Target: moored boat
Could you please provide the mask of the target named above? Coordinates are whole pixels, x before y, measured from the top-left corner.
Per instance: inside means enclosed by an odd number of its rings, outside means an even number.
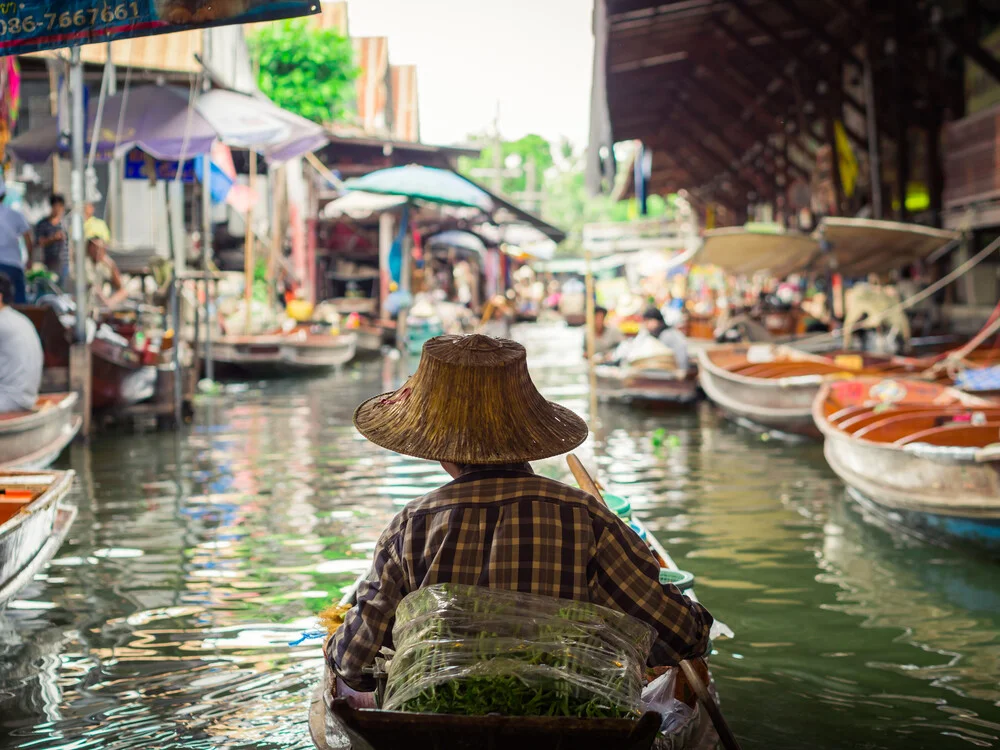
[[[814,437],[821,436],[812,419],[812,404],[822,384],[832,379],[881,374],[910,374],[918,369],[913,361],[889,356],[846,352],[827,356],[809,354],[789,347],[770,344],[737,344],[699,350],[699,379],[705,394],[731,418],[747,420],[758,425],[786,433]]]
[[[906,527],[924,539],[970,544],[1000,554],[1000,403],[981,399],[939,384],[909,380],[864,378],[824,384],[813,405],[813,419],[825,438],[824,451],[828,463],[852,491],[851,495],[868,508],[892,523]]]
[[[400,747],[419,749],[456,748],[468,749],[517,747],[526,749],[562,747],[604,749],[609,748],[659,748],[705,750],[715,747],[717,738],[709,720],[679,673],[674,697],[683,699],[691,710],[685,719],[677,723],[669,734],[657,736],[662,717],[657,712],[647,712],[637,719],[623,719],[517,716],[464,716],[378,710],[372,693],[355,693],[340,685],[330,667],[324,646],[324,672],[322,685],[317,689],[309,709],[309,730],[315,746],[321,750],[394,750]],[[646,543],[661,565],[661,582],[674,583],[693,599],[693,577],[679,570],[665,549],[641,522],[629,519],[629,523]],[[363,575],[341,601],[350,604]],[[626,502],[624,506],[625,518],[629,510]]]
[[[664,404],[685,405],[694,403],[700,395],[696,368],[690,368],[684,377],[680,377],[676,370],[665,367],[605,364],[595,366],[599,399],[632,404]]]
[[[76,515],[76,507],[64,501],[72,483],[72,472],[1,472],[0,477],[0,607],[15,596],[54,555],[65,537]]]
[[[212,343],[212,356],[216,363],[238,369],[246,373],[259,376],[320,371],[338,367],[350,361],[356,355],[357,337],[353,332],[336,335],[316,334],[300,331],[289,334],[275,334],[224,336],[214,339]]]
[[[22,469],[31,470],[46,468],[57,457],[74,437],[80,428],[81,418],[73,413],[78,397],[76,393],[45,394],[39,397],[34,410],[21,412],[13,412],[0,415],[0,470]]]

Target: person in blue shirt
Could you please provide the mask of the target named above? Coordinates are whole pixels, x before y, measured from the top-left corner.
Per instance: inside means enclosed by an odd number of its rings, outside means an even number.
[[[3,203],[6,193],[6,188],[0,178],[0,272],[8,277],[13,287],[13,299],[5,299],[4,304],[24,304],[26,300],[25,271],[25,261],[20,242],[22,238],[27,249],[28,258],[32,257],[34,249],[31,227],[29,223],[19,211]]]

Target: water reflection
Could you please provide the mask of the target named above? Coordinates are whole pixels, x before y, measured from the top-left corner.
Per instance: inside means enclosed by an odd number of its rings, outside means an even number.
[[[443,472],[428,462],[392,455],[363,441],[349,424],[353,409],[363,398],[396,387],[416,365],[413,359],[366,363],[326,379],[250,385],[202,404],[196,426],[184,435],[115,436],[73,451],[67,463],[79,473],[80,516],[58,558],[0,618],[0,746],[7,748],[307,748],[304,712],[320,661],[317,641],[288,646],[368,563],[373,541],[399,506],[445,480]],[[634,509],[697,577],[700,596],[737,632],[736,640],[719,642],[714,663],[726,711],[748,748],[852,747],[893,748],[992,746],[999,744],[1000,598],[992,566],[903,540],[866,523],[848,502],[816,445],[765,443],[760,435],[732,426],[705,405],[694,411],[635,412],[603,405],[580,456],[598,466],[608,488],[630,497]],[[579,330],[522,329],[533,373],[549,396],[590,417]],[[568,477],[564,462],[552,459],[535,467],[550,476]]]

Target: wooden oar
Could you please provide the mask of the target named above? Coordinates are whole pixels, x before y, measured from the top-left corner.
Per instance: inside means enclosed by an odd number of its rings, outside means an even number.
[[[729,727],[717,703],[709,691],[705,683],[697,672],[691,660],[680,661],[680,668],[700,701],[710,716],[724,747],[728,750],[741,750],[739,743]],[[582,463],[573,453],[567,456],[567,462],[580,488],[602,501],[604,499],[598,486],[586,470]],[[705,665],[704,659],[699,657],[698,661]]]

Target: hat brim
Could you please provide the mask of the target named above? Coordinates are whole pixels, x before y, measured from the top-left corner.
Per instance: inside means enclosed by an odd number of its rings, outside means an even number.
[[[393,391],[372,397],[360,404],[355,411],[353,421],[359,432],[372,443],[397,453],[427,460],[460,464],[493,465],[528,462],[569,453],[585,441],[589,433],[586,422],[571,410],[551,401],[546,402],[551,410],[549,421],[540,419],[533,424],[521,425],[524,431],[534,436],[533,445],[529,446],[526,440],[524,449],[516,448],[493,450],[482,444],[487,441],[454,440],[444,447],[435,444],[441,442],[431,437],[430,432],[434,427],[432,418],[421,420],[421,428],[405,430],[393,429],[384,422],[375,427],[374,412],[379,403],[392,396]],[[478,447],[474,453],[469,447]]]

